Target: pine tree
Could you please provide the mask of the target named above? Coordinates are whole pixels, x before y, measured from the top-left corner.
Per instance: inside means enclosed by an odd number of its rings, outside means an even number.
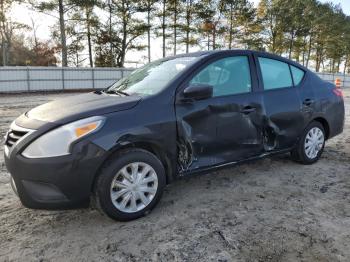
[[[156,16],[159,20],[159,25],[154,28],[156,37],[161,37],[162,41],[162,56],[166,58],[166,52],[168,48],[167,46],[167,42],[168,38],[172,35],[168,32],[169,27],[168,25],[170,13],[169,8],[169,4],[170,4],[169,0],[162,0],[157,2],[157,6],[158,12],[156,12]]]
[[[147,24],[136,16],[142,11],[142,3],[134,0],[111,0],[109,5],[103,7],[107,8],[107,12],[112,12],[110,23],[100,24],[100,27],[96,49],[99,57],[97,64],[102,66],[106,66],[105,63],[110,62],[113,66],[114,62],[117,67],[124,67],[126,53],[131,50],[141,50],[145,48],[145,45],[137,42],[136,40],[147,32]],[[109,44],[113,49],[113,53],[107,54],[106,49]]]
[[[201,26],[199,32],[203,37],[207,37],[207,48],[209,51],[211,47],[214,50],[223,46],[218,43],[218,38],[224,34],[225,30],[224,25],[223,27],[224,6],[223,2],[220,0],[204,0],[197,4],[198,10],[198,16],[201,22]]]
[[[147,32],[147,54],[148,62],[151,62],[151,33],[154,26],[153,26],[152,22],[154,21],[153,16],[155,13],[156,9],[156,5],[157,0],[143,0],[142,3],[142,11],[145,15],[146,16]]]
[[[178,24],[179,32],[180,36],[179,43],[184,44],[185,46],[185,52],[189,54],[189,50],[190,46],[193,46],[198,45],[198,37],[196,33],[199,31],[197,30],[199,21],[198,18],[198,14],[200,7],[199,2],[201,1],[189,0],[182,0],[182,6],[183,4],[180,20]]]
[[[73,13],[70,17],[69,20],[80,25],[80,29],[76,33],[81,35],[85,38],[81,40],[86,40],[88,49],[89,59],[89,64],[92,68],[94,63],[93,60],[93,38],[96,37],[96,33],[98,22],[98,18],[94,10],[100,3],[96,0],[75,0],[75,6],[73,9]]]
[[[49,12],[52,17],[58,18],[60,35],[60,41],[62,53],[62,66],[68,66],[68,52],[67,48],[66,27],[66,18],[67,14],[71,9],[74,4],[74,0],[55,0],[43,1],[31,0],[29,1],[33,6],[34,8],[41,12],[45,13]]]

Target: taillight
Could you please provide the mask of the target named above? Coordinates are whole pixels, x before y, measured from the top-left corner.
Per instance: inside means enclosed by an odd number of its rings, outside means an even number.
[[[339,97],[343,98],[343,94],[342,90],[338,88],[335,88],[332,90],[335,95]]]

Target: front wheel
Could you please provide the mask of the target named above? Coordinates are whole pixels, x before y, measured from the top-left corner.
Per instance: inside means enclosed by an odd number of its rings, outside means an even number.
[[[316,162],[321,157],[325,144],[325,132],[322,124],[313,120],[307,127],[298,143],[291,153],[293,160],[294,160],[303,164],[312,164]]]
[[[157,157],[150,152],[140,149],[128,149],[120,152],[111,157],[104,165],[98,177],[95,187],[95,198],[98,209],[99,208],[110,217],[116,220],[125,221],[136,219],[147,214],[157,203],[160,199],[165,185],[165,173],[163,165]]]

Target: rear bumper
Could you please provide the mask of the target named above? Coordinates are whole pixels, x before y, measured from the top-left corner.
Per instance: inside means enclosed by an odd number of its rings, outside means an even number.
[[[7,168],[11,175],[12,181],[11,180],[12,187],[24,206],[37,209],[63,209],[87,206],[88,204],[95,175],[99,167],[104,160],[106,153],[103,149],[91,143],[86,143],[82,142],[74,147],[72,154],[64,156],[38,159],[28,159],[19,154],[12,152],[5,154],[5,163]]]

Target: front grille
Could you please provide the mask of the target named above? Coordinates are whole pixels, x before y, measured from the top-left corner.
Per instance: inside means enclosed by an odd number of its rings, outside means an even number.
[[[28,129],[26,129],[18,126],[14,123],[12,123],[10,127],[10,129],[5,137],[5,145],[10,148],[18,141],[30,132],[34,130]]]
[[[11,129],[8,133],[7,138],[5,142],[5,143],[8,147],[12,147],[15,143],[25,135],[29,132],[22,131],[12,130]]]

